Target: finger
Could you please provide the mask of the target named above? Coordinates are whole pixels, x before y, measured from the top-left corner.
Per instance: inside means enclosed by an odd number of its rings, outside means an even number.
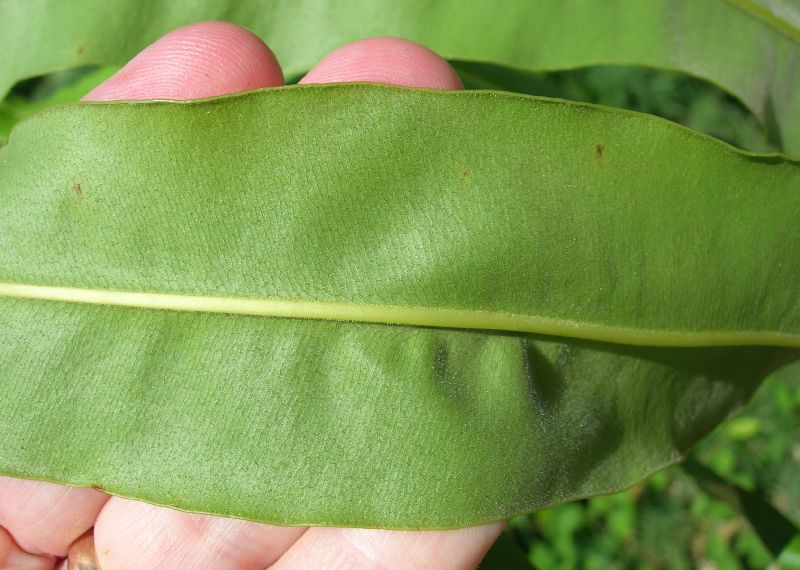
[[[18,547],[12,538],[4,529],[0,528],[0,568],[7,570],[53,570],[55,563],[55,557],[37,556],[25,552]]]
[[[21,480],[0,476],[0,525],[6,529],[21,548],[30,553],[60,556],[65,556],[70,544],[92,526],[99,512],[109,497],[104,493],[95,490],[62,486],[44,482]]]
[[[503,528],[503,524],[497,524],[446,531],[401,531],[323,528],[310,528],[272,568],[278,570],[310,568],[345,568],[349,569],[372,568],[396,569],[407,568],[427,568],[472,569],[476,567]]]
[[[341,47],[328,55],[303,78],[299,83],[372,82],[405,86],[455,90],[462,89],[463,85],[457,75],[446,61],[434,52],[418,44],[404,39],[389,37],[381,37],[358,41]]]
[[[295,527],[280,527],[233,519],[187,513],[114,497],[110,500],[101,513],[95,526],[95,542],[97,559],[103,570],[151,568],[199,569],[206,568],[240,570],[260,570],[272,564],[306,529]]]
[[[224,22],[204,22],[185,26],[165,35],[140,53],[118,72],[83,98],[88,101],[99,101],[145,99],[163,99],[182,100],[215,96],[266,87],[283,85],[282,71],[272,52],[258,37],[241,27]]]

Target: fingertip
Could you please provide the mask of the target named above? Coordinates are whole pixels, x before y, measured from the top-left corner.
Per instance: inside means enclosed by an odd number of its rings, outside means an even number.
[[[0,526],[4,527],[24,550],[31,553],[64,556],[71,542],[81,535],[94,524],[96,517],[110,496],[94,489],[63,486],[41,481],[31,481],[0,477]]]
[[[84,97],[85,101],[156,99],[182,100],[216,96],[259,88],[283,85],[282,71],[273,53],[258,37],[244,28],[225,22],[209,21],[188,25],[170,32],[143,50],[118,72]]]
[[[405,531],[345,528],[311,527],[272,568],[276,570],[299,568],[328,568],[397,567],[397,561],[402,561],[401,567],[416,568],[476,568],[503,528],[503,522],[475,527],[441,531]]]
[[[300,83],[372,82],[404,86],[451,90],[463,89],[463,84],[451,66],[440,56],[424,46],[404,39],[392,37],[379,37],[354,42],[338,48],[329,54],[302,79]]]
[[[99,564],[103,569],[134,568],[269,568],[306,530],[296,527],[280,527],[237,519],[189,513],[112,496],[100,514],[94,528],[95,549]]]
[[[52,570],[55,564],[56,559],[52,557],[33,555],[25,552],[17,546],[12,537],[0,526],[0,568],[7,570],[17,569],[34,570]]]

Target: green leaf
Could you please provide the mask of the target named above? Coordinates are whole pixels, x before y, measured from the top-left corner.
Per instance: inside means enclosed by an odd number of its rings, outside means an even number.
[[[800,531],[792,522],[771,504],[760,492],[744,489],[726,481],[691,456],[684,464],[684,468],[709,495],[727,503],[746,518],[761,539],[765,547],[777,558],[785,550],[790,551],[792,540]]]
[[[728,437],[732,439],[741,441],[750,439],[759,433],[762,424],[758,418],[749,416],[740,416],[728,423],[727,428]]]
[[[793,539],[781,554],[778,560],[780,570],[800,570],[800,534]]]
[[[767,126],[775,146],[800,155],[800,32],[790,23],[750,0],[572,0],[506,1],[500,10],[494,0],[476,0],[466,4],[459,0],[409,0],[402,2],[367,0],[342,0],[332,3],[315,0],[161,0],[5,0],[0,3],[0,54],[0,97],[17,80],[74,65],[121,64],[159,36],[181,25],[210,18],[244,24],[270,43],[289,77],[296,77],[318,62],[327,52],[344,43],[371,36],[394,35],[416,40],[450,59],[494,63],[530,70],[562,69],[601,64],[639,65],[677,70],[709,80],[737,96]]]
[[[494,92],[440,92],[365,85],[286,87],[198,102],[82,104],[53,108],[20,124],[0,152],[0,408],[0,473],[101,487],[109,492],[185,509],[277,523],[442,529],[496,520],[584,496],[620,490],[681,456],[750,395],[767,372],[797,357],[800,344],[798,164],[781,156],[748,154],[653,116]]]
[[[532,570],[533,568],[522,550],[514,541],[508,533],[505,532],[500,535],[479,565],[479,570]]]

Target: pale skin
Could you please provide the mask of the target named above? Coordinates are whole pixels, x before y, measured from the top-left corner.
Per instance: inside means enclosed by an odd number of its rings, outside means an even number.
[[[111,496],[99,491],[0,477],[0,568],[50,569],[67,567],[63,559],[73,541],[94,526],[97,558],[102,570],[173,569],[205,569],[229,570],[316,568],[441,568],[474,569],[503,528],[501,523],[449,531],[395,531],[313,527],[309,528],[285,527],[187,513]],[[141,52],[120,71],[85,97],[89,101],[144,99],[194,99],[284,84],[282,71],[272,52],[261,40],[244,29],[227,23],[205,22],[174,30]],[[372,38],[340,47],[321,60],[300,83],[325,83],[363,81],[441,89],[462,89],[462,84],[445,60],[422,46],[396,38]]]

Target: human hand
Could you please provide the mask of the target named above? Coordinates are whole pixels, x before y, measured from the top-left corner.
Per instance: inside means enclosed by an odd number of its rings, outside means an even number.
[[[50,569],[62,564],[71,543],[94,526],[95,556],[102,570],[153,568],[207,569],[330,568],[474,568],[502,529],[502,523],[449,531],[402,531],[283,527],[183,512],[107,495],[99,491],[0,477],[0,568]],[[126,99],[195,99],[284,84],[282,72],[273,54],[259,39],[242,28],[226,23],[209,22],[191,25],[172,32],[148,47],[114,76],[87,95],[86,100],[103,101]],[[444,89],[461,89],[461,82],[443,58],[414,43],[392,38],[378,38],[356,42],[335,50],[310,71],[300,83],[365,81]]]

